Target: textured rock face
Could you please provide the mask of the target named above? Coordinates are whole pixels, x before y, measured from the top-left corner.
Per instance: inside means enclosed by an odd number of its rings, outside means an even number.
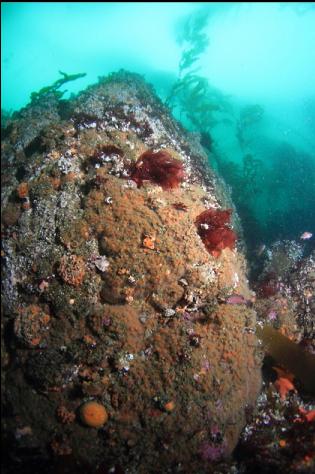
[[[43,97],[16,116],[5,130],[3,142],[3,319],[3,358],[5,385],[2,395],[5,416],[4,431],[11,463],[17,473],[20,461],[54,470],[63,455],[76,472],[128,472],[132,473],[207,472],[213,463],[229,455],[235,447],[247,413],[254,404],[260,385],[260,372],[256,338],[254,334],[255,314],[250,305],[252,296],[247,285],[244,260],[241,250],[224,249],[216,258],[207,251],[197,231],[195,218],[208,208],[226,209],[233,207],[223,185],[210,169],[199,142],[182,130],[144,82],[136,75],[119,73],[86,90],[75,99],[66,103],[49,96]],[[184,165],[185,178],[177,188],[167,190],[146,179],[139,188],[129,172],[142,154],[149,150],[164,151]],[[79,414],[82,403],[92,399],[104,406],[109,420],[98,429],[82,425]],[[237,304],[229,304],[231,295],[242,295]],[[234,212],[234,229],[239,230]]]

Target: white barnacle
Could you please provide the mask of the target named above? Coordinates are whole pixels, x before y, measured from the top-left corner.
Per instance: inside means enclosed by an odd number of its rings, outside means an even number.
[[[105,272],[108,268],[110,264],[106,256],[98,256],[100,257],[96,257],[95,261],[94,259],[94,264],[96,268],[102,272]]]
[[[233,286],[234,288],[238,285],[239,281],[239,277],[237,273],[235,272],[234,271],[233,280]]]
[[[201,223],[200,225],[200,229],[201,228],[205,230],[208,230],[209,229],[209,225],[206,223]]]
[[[167,318],[169,318],[175,315],[176,311],[174,309],[168,308],[166,310],[165,308],[164,315]]]

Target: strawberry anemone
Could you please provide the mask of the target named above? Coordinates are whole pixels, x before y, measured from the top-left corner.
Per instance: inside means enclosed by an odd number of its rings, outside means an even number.
[[[234,249],[237,237],[233,230],[228,227],[231,217],[232,209],[222,210],[212,209],[208,209],[197,216],[195,223],[200,236],[208,252],[215,257],[219,257],[223,249],[227,248]]]
[[[138,187],[142,187],[143,181],[147,180],[159,185],[165,190],[177,188],[184,179],[185,175],[184,167],[182,162],[173,158],[167,151],[161,151],[155,152],[148,150],[141,155],[132,167],[130,171],[130,178],[136,182]]]

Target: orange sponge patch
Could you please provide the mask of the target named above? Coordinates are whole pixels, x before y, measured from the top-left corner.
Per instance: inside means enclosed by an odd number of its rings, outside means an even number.
[[[99,403],[94,401],[89,401],[91,402],[87,402],[81,407],[80,412],[81,419],[84,424],[91,427],[99,428],[105,424],[108,420],[108,415],[106,410],[104,406]]]

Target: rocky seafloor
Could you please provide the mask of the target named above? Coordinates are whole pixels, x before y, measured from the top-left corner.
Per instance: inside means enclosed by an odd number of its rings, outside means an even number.
[[[261,465],[261,472],[274,472],[276,458],[278,472],[289,472],[299,466],[299,472],[311,472],[314,456],[311,426],[312,400],[308,394],[313,388],[306,383],[306,394],[287,389],[285,396],[278,390],[272,364],[262,383],[261,369],[263,358],[261,339],[256,333],[256,324],[269,324],[277,330],[286,327],[283,335],[311,355],[312,348],[314,276],[312,256],[295,270],[304,275],[303,298],[293,300],[300,293],[300,278],[279,281],[279,270],[265,268],[256,295],[249,287],[241,225],[225,184],[210,168],[198,137],[183,130],[140,76],[121,71],[103,79],[67,102],[52,92],[40,95],[8,121],[2,135],[2,365],[3,461],[5,474],[36,472],[85,473],[173,473],[249,472]],[[83,411],[89,402],[95,402],[106,415],[89,424]],[[292,446],[284,438],[285,422],[300,430],[289,438],[304,446],[292,457]],[[197,220],[208,208],[217,224],[207,242],[205,237],[210,225]],[[274,420],[283,437],[278,439],[272,416],[277,410],[280,414]],[[261,420],[269,409],[271,414],[268,424]],[[278,372],[278,376],[288,380],[290,375]],[[238,236],[236,245],[232,245],[234,235]],[[289,410],[288,422],[283,413]]]

